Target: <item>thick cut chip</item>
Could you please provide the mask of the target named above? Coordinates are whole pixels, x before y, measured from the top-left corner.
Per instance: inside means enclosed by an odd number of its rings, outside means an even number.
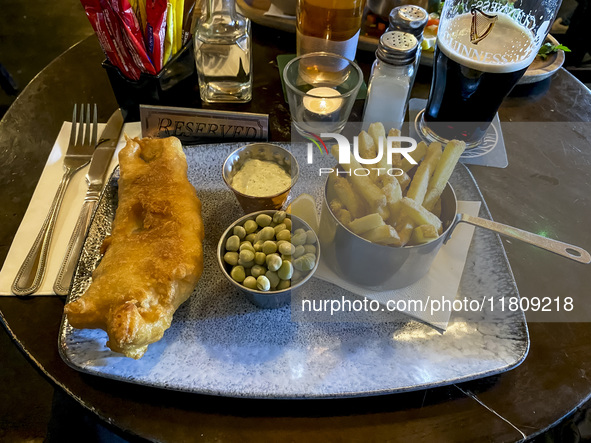
[[[426,195],[423,202],[423,206],[428,210],[432,210],[443,191],[461,155],[464,151],[466,146],[463,141],[452,140],[447,144],[430,181]]]

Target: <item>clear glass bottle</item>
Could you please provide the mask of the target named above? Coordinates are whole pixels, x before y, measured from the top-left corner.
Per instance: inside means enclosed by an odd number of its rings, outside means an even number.
[[[199,21],[195,29],[194,40],[195,59],[199,83],[200,94],[202,101],[209,103],[223,103],[228,102],[241,103],[250,101],[252,97],[252,48],[250,20],[237,13],[235,9],[235,0],[208,0],[206,13]]]
[[[383,33],[380,39],[376,53],[376,59],[373,65],[368,86],[368,92],[363,115],[363,128],[367,129],[371,123],[382,122],[385,126],[400,129],[404,120],[409,97],[415,74],[415,61],[418,43],[417,39],[412,34],[396,31]]]

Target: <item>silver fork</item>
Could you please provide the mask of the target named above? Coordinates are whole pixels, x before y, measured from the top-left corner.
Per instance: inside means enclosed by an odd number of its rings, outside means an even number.
[[[61,205],[69,183],[73,175],[90,161],[97,142],[97,107],[95,103],[91,125],[91,106],[87,103],[85,116],[85,107],[81,104],[79,124],[76,123],[77,105],[74,105],[72,121],[72,126],[68,148],[64,160],[64,173],[46,219],[37,237],[17,274],[12,286],[12,291],[15,295],[22,296],[31,294],[38,290],[43,280],[46,269],[48,255],[55,225]]]

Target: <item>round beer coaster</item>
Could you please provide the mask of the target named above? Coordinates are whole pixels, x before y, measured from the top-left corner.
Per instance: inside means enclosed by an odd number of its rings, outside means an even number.
[[[508,166],[508,160],[501,125],[497,114],[491,123],[482,141],[478,146],[465,150],[460,159],[461,163],[492,167],[504,168]],[[414,98],[409,101],[408,114],[409,112],[409,135],[418,141],[423,140],[428,143],[432,141],[426,138],[419,127],[419,120],[426,106],[427,100],[423,99]]]
[[[480,144],[474,148],[466,149],[463,153],[460,158],[463,159],[475,158],[483,156],[487,154],[493,150],[497,145],[499,139],[498,134],[497,128],[491,124]]]

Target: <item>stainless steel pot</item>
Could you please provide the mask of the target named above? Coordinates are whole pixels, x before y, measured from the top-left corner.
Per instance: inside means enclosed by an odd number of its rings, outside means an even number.
[[[322,246],[323,260],[346,281],[365,288],[379,291],[403,288],[417,282],[427,273],[441,246],[448,241],[457,225],[462,222],[487,229],[512,238],[528,243],[578,262],[587,264],[591,263],[591,255],[582,248],[547,238],[499,223],[457,212],[457,200],[451,184],[447,184],[441,196],[442,207],[441,218],[443,225],[443,233],[435,240],[427,244],[397,248],[373,243],[355,234],[340,223],[327,204],[335,197],[331,193],[326,183],[318,237]]]

